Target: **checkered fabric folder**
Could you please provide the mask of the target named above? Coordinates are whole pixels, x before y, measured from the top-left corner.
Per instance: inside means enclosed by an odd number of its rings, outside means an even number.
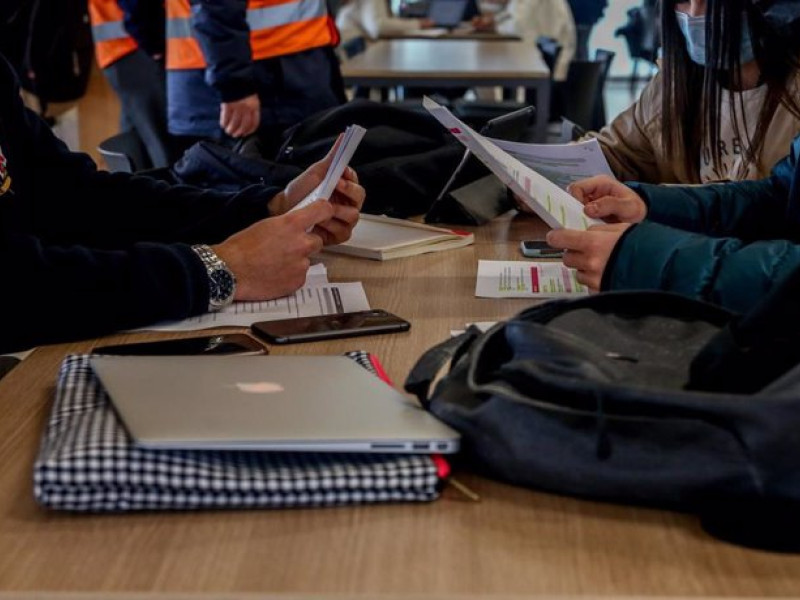
[[[34,467],[34,491],[37,502],[48,508],[75,511],[125,511],[132,510],[265,507],[272,508],[343,505],[371,502],[430,501],[437,497],[443,467],[436,459],[426,455],[220,451],[183,451],[142,449],[135,446],[110,405],[108,398],[91,369],[88,355],[72,355],[65,359],[60,369],[54,403]],[[353,351],[348,356],[375,374],[380,375],[369,354]]]

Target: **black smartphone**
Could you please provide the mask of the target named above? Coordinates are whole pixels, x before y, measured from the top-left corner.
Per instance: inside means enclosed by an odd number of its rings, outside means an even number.
[[[350,337],[406,331],[410,329],[410,323],[404,319],[380,309],[366,311],[260,322],[254,323],[251,328],[254,334],[275,344],[284,344]]]
[[[520,251],[524,256],[534,258],[559,258],[563,257],[563,250],[551,247],[544,241],[528,240],[520,242]]]
[[[92,354],[123,355],[135,355],[139,356],[154,355],[244,355],[267,354],[267,349],[263,344],[249,335],[238,333],[174,339],[96,347],[92,350]]]

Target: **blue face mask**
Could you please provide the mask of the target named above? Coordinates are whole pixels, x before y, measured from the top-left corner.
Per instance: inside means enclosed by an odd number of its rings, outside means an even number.
[[[679,27],[686,41],[687,50],[692,61],[702,66],[707,66],[706,39],[706,16],[691,16],[686,13],[675,11],[676,16]],[[742,40],[740,46],[740,63],[744,64],[755,59],[747,18],[743,14],[742,29]]]

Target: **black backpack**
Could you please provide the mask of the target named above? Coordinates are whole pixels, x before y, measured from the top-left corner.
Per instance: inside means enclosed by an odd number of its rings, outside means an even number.
[[[598,294],[576,300],[553,301],[529,309],[483,333],[474,328],[426,352],[406,380],[406,390],[416,394],[425,407],[461,433],[466,466],[512,483],[590,499],[653,506],[697,513],[708,532],[739,544],[784,551],[800,552],[800,273],[795,272],[747,315],[737,315],[713,305],[665,292],[622,292]]]
[[[39,98],[44,112],[48,103],[73,101],[82,97],[86,91],[92,66],[93,54],[93,45],[87,0],[3,0],[4,5],[0,12],[0,50],[8,59],[17,71],[22,87]]]
[[[429,114],[364,100],[355,100],[311,116],[284,132],[282,146],[276,155],[271,155],[256,137],[243,140],[232,149],[210,142],[200,142],[189,148],[170,170],[169,177],[164,177],[162,173],[150,174],[176,182],[219,189],[235,190],[252,183],[264,183],[281,187],[314,162],[324,157],[338,136],[348,125],[359,124],[368,130],[349,164],[358,171],[359,181],[367,191],[364,212],[402,218],[426,213],[461,160],[464,150],[462,145]],[[466,183],[486,174],[485,167],[471,163],[459,176]]]

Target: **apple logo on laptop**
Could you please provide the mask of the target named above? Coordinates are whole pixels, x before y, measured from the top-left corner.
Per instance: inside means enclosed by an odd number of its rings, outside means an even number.
[[[284,387],[277,382],[261,381],[259,382],[241,382],[235,384],[238,390],[245,393],[260,394],[266,394],[284,392]]]

